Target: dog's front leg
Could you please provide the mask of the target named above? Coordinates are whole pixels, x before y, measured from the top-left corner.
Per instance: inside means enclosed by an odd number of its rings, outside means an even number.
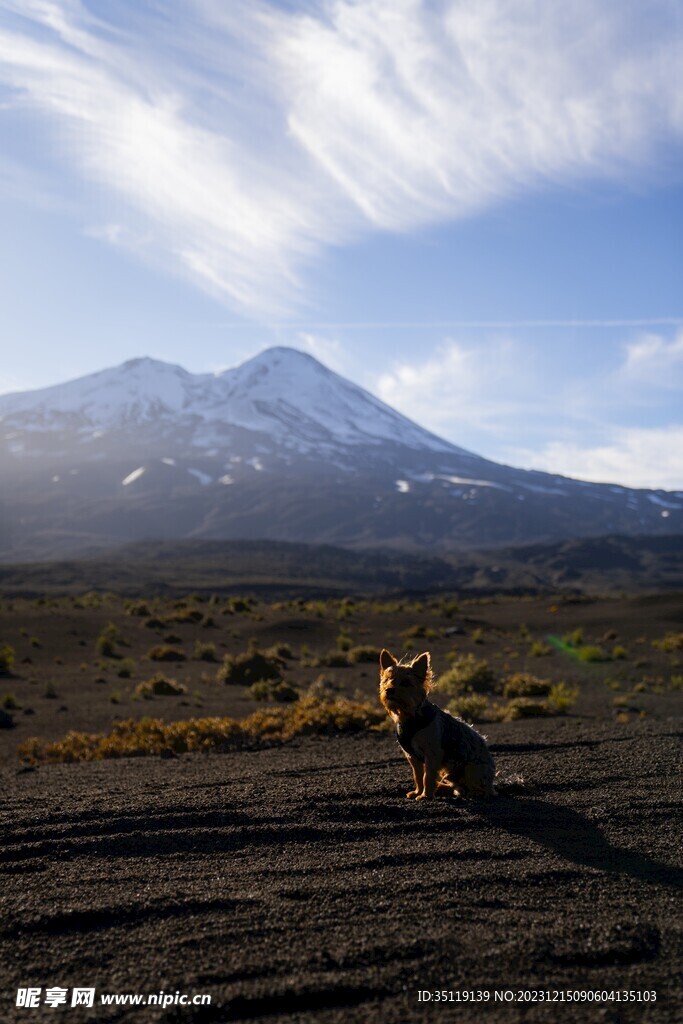
[[[414,789],[406,793],[406,798],[410,799],[414,797],[418,797],[422,790],[422,764],[407,754],[406,755],[412,770],[414,781]]]
[[[416,799],[433,799],[435,793],[438,775],[438,768],[433,764],[425,760],[424,771],[423,791],[418,795]]]

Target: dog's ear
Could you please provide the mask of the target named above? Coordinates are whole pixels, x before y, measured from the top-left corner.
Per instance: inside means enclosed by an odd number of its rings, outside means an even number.
[[[430,659],[430,655],[427,651],[415,658],[411,665],[411,670],[421,682],[425,682],[429,674],[431,666]]]
[[[397,660],[393,656],[387,649],[382,649],[379,660],[380,666],[383,671],[397,664]]]

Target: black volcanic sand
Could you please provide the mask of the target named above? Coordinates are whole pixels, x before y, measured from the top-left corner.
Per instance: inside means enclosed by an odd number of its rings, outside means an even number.
[[[681,871],[676,866],[680,836],[680,718],[603,723],[572,718],[491,726],[487,730],[503,773],[523,772],[529,791],[488,802],[408,802],[408,768],[390,736],[311,740],[259,752],[47,766],[31,771],[2,768],[2,1021],[265,1021],[277,1019],[308,1022],[535,1021],[680,1021]],[[96,986],[99,992],[209,992],[211,1008],[14,1009],[17,986]],[[657,1003],[509,1005],[492,1002],[495,989],[656,991]],[[418,1003],[418,990],[488,990],[492,1000],[486,1005]]]

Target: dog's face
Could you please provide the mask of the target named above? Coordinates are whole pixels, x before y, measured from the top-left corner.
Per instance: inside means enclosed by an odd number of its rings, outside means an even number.
[[[408,718],[414,715],[426,697],[431,681],[430,655],[426,652],[418,656],[409,664],[404,665],[398,662],[388,650],[383,649],[380,656],[380,682],[379,687],[380,699],[385,708],[394,719]]]

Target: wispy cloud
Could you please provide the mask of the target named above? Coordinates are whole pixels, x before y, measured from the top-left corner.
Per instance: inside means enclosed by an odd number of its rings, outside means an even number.
[[[673,425],[668,427],[648,428],[629,428],[613,430],[607,442],[598,445],[552,441],[540,451],[516,451],[516,464],[531,469],[538,469],[590,481],[672,490],[683,489],[683,425]]]
[[[657,333],[647,333],[630,342],[626,347],[626,355],[621,371],[623,379],[636,381],[638,386],[653,385],[669,389],[680,388],[683,383],[683,331],[679,331],[675,338],[669,339]]]
[[[683,381],[683,335],[669,337],[652,334],[638,337],[613,348],[613,358],[587,367],[584,375],[549,374],[538,348],[516,337],[486,338],[476,344],[448,340],[433,352],[411,362],[398,362],[374,382],[375,391],[389,404],[454,443],[509,464],[561,473],[578,478],[648,487],[683,488],[683,432],[674,392]],[[653,412],[666,426],[651,423]],[[559,359],[558,352],[551,352],[550,359]]]
[[[242,311],[290,312],[305,295],[305,273],[327,246],[345,244],[375,230],[401,232],[467,216],[525,190],[594,178],[628,181],[656,171],[667,146],[683,134],[683,109],[679,86],[683,49],[674,2],[655,0],[644,8],[638,1],[578,0],[567,6],[535,0],[443,0],[437,5],[421,0],[315,0],[298,10],[259,0],[191,0],[181,5],[111,5],[111,19],[125,9],[125,22],[98,18],[79,0],[0,0],[0,116],[18,109],[49,142],[51,154],[94,186],[87,196],[93,223],[123,225],[111,242],[128,245],[142,257],[185,277]]]
[[[412,362],[399,361],[373,383],[373,388],[383,400],[436,433],[442,434],[459,445],[470,446],[477,435],[494,434],[507,424],[509,430],[516,416],[525,415],[528,420],[532,407],[534,416],[544,416],[547,411],[539,398],[538,376],[529,353],[522,345],[507,338],[499,338],[472,345],[451,339],[444,342],[431,353]]]

